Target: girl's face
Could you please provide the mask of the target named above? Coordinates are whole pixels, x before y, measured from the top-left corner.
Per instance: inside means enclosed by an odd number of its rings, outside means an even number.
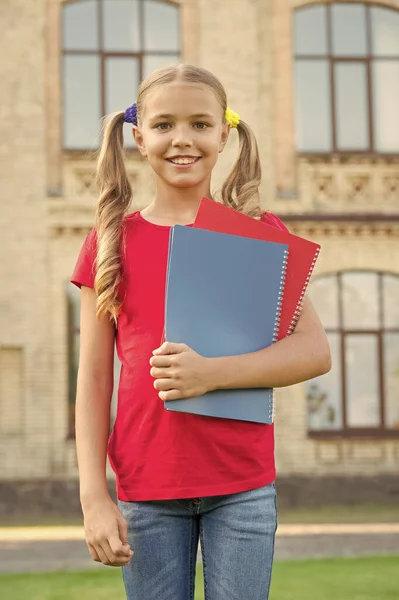
[[[134,129],[134,136],[140,152],[147,158],[149,163],[159,178],[172,187],[191,188],[210,181],[212,170],[227,140],[230,127],[224,120],[223,110],[212,90],[206,85],[176,82],[155,88],[146,96],[140,126]]]

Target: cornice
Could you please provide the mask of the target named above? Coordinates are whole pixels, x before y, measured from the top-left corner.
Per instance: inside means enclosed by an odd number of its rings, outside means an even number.
[[[292,233],[305,236],[316,239],[328,237],[363,238],[399,238],[399,214],[306,214],[284,214],[280,213],[278,215]]]

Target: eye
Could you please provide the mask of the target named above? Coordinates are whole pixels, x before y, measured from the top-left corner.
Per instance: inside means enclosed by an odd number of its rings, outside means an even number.
[[[197,129],[203,130],[208,128],[209,126],[210,125],[204,122],[196,122],[195,124],[194,122],[194,127]]]
[[[156,125],[155,128],[156,129],[164,131],[168,129],[171,125],[169,124],[171,123],[163,122]]]

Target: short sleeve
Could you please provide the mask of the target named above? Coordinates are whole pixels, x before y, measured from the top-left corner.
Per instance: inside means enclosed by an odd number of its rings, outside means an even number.
[[[278,228],[286,232],[290,232],[289,231],[282,221],[275,215],[274,214],[269,212],[264,212],[261,218],[261,221],[267,224]]]
[[[87,235],[82,247],[78,258],[70,282],[79,287],[79,288],[83,285],[94,289],[95,269],[95,262],[97,246],[96,233],[94,229]]]

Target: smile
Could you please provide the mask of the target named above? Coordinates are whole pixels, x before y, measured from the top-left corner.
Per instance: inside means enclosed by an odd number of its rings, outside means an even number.
[[[186,166],[187,165],[191,165],[195,163],[199,160],[200,160],[200,157],[175,157],[177,158],[167,159],[167,160],[173,164],[178,165],[182,165]]]

